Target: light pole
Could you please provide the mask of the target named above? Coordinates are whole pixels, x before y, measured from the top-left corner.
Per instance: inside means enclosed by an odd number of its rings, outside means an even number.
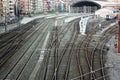
[[[20,27],[20,6],[18,4],[18,0],[15,0],[15,8],[16,12],[15,10],[16,15],[15,16],[17,17],[18,21],[18,27]]]
[[[6,17],[7,19],[6,7],[5,8],[5,32],[7,32],[7,20]]]
[[[30,0],[28,0],[27,3],[28,8],[27,13],[28,17],[29,16],[30,10]]]
[[[72,9],[71,5],[74,3],[70,0],[69,1],[69,13],[73,12],[72,11],[71,7]]]
[[[28,15],[30,18],[31,14],[31,0],[28,0]]]
[[[120,14],[118,14],[118,52],[120,55]]]

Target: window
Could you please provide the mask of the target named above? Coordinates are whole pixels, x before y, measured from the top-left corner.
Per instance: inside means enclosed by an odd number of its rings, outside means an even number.
[[[14,12],[9,12],[12,14]]]
[[[12,1],[8,1],[11,3],[12,3]]]
[[[8,8],[11,10],[13,10],[13,8]]]

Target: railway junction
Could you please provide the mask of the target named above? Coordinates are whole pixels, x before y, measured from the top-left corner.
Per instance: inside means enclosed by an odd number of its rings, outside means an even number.
[[[84,12],[86,13],[71,13],[61,14],[47,15],[41,16],[31,19],[28,20],[24,19],[21,23],[22,25],[7,32],[0,34],[0,80],[120,80],[120,57],[117,52],[118,32],[118,24],[116,19],[111,20],[107,20],[92,13],[88,13]]]

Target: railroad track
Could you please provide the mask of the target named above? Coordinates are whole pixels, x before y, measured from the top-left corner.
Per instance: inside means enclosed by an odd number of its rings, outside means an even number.
[[[1,63],[0,61],[0,67],[2,64],[2,62],[3,64],[5,60],[3,59],[7,59],[6,56],[9,56],[10,58],[10,55],[13,55],[17,49],[21,48],[20,47],[20,43],[23,42],[24,37],[25,37],[30,34],[26,33],[26,31],[29,32],[30,31],[32,27],[31,27],[29,23],[28,27],[26,24],[24,28],[20,30],[18,28],[17,32],[16,30],[11,31],[9,35],[9,33],[7,33],[3,35],[1,35],[1,37],[5,35],[5,36],[6,37],[1,39],[1,44],[0,49],[1,47],[0,51],[1,55],[0,53],[0,59]],[[19,43],[19,46],[16,45],[18,45]],[[31,24],[33,24],[32,22]],[[35,22],[34,24],[36,24]],[[11,52],[12,54],[10,54]]]
[[[43,40],[44,42],[45,36],[46,38],[48,27],[49,29],[49,24],[53,23],[52,22],[48,20],[47,19],[47,23],[46,21],[42,23],[44,24],[41,26],[43,29],[42,30],[44,31],[41,31],[40,27],[39,30],[38,31],[40,32],[37,38],[34,42],[36,42],[36,44],[33,43],[32,46],[35,45],[34,49],[32,50],[31,54],[29,53],[30,54],[26,62],[23,67],[19,73],[16,78],[18,80],[23,77],[20,76],[24,76],[21,74],[24,72],[25,68],[28,64],[31,58],[38,50],[37,49],[41,48],[40,44]],[[40,36],[40,34],[41,34],[41,35]],[[29,51],[28,50],[28,52],[29,52]],[[26,51],[26,53],[27,53],[27,52]]]
[[[62,51],[60,56],[58,57],[60,57],[58,61],[57,62],[55,69],[54,67],[54,71],[55,71],[53,76],[52,79],[53,80],[59,79],[60,71],[61,73],[60,66],[60,65],[64,64],[65,65],[64,63],[66,62],[63,62],[63,59],[65,55],[68,55],[68,59],[66,60],[67,62],[65,63],[67,63],[65,68],[66,68],[64,72],[64,74],[65,78],[64,76],[65,80],[68,78],[69,71],[71,59],[72,53],[73,55],[72,49],[74,45],[74,42],[77,36],[75,32],[75,30],[73,30],[71,37],[67,43],[66,44],[63,51]],[[66,56],[65,59],[67,58]],[[73,25],[73,27],[74,27],[74,26]]]
[[[92,72],[93,78],[91,79],[102,80],[109,80],[108,77],[108,75],[106,71],[107,71],[107,67],[104,66],[105,62],[105,57],[104,56],[106,55],[107,51],[106,44],[113,35],[114,33],[114,36],[117,30],[116,27],[112,28],[114,27],[111,28],[107,30],[103,33],[105,35],[102,35],[99,41],[98,41],[93,49],[92,53],[91,54],[91,69],[93,73]],[[111,35],[108,35],[109,34]],[[105,37],[102,37],[103,36]]]
[[[115,35],[115,34],[117,30],[115,27],[114,25],[114,27],[112,26],[113,27],[109,29],[104,32],[102,36],[101,35],[99,40],[98,38],[98,40],[94,45],[94,46],[90,44],[92,40],[90,39],[92,39],[92,35],[97,32],[96,31],[96,30],[91,32],[92,31],[88,31],[91,33],[87,33],[89,34],[85,36],[80,40],[78,47],[78,51],[76,56],[77,62],[79,73],[80,75],[77,77],[70,79],[73,80],[78,80],[76,79],[85,80],[109,80],[109,78],[107,72],[107,68],[103,65],[105,65],[105,56],[107,52],[106,44],[113,35]],[[83,64],[82,61],[82,60],[84,60]],[[81,47],[85,46],[84,47],[84,48]],[[83,53],[85,54],[82,54]],[[86,64],[88,65],[85,65]]]
[[[79,78],[81,80],[89,80],[97,79],[102,77],[102,79],[107,80],[103,77],[107,74],[106,73],[103,69],[104,65],[104,61],[103,58],[98,55],[95,58],[95,55],[99,52],[96,52],[99,42],[96,42],[94,48],[93,45],[90,49],[91,44],[90,44],[92,40],[92,36],[96,31],[96,29],[94,33],[92,30],[91,34],[88,35],[83,37],[84,38],[79,41],[79,45],[76,46],[77,36],[78,36],[76,30],[75,32],[73,28],[73,33],[71,33],[71,38],[67,41],[66,42],[65,46],[64,44],[64,49],[59,49],[61,48],[60,44],[63,38],[62,37],[59,41],[59,34],[58,34],[60,30],[59,31],[56,27],[53,31],[54,33],[53,32],[52,38],[50,42],[51,45],[49,49],[52,49],[47,56],[44,62],[43,61],[45,69],[46,70],[42,70],[44,68],[42,67],[41,66],[41,72],[43,72],[39,75],[41,80],[43,79],[46,80],[69,80],[73,78],[79,76],[77,79]],[[76,61],[75,67],[77,67],[76,75],[73,76],[73,73],[71,73],[71,69],[74,67],[71,67],[72,62],[74,62]],[[75,60],[73,56],[76,56],[76,60]],[[44,72],[44,78],[42,74],[42,73]],[[74,54],[72,53],[76,53],[76,55]],[[84,58],[82,58],[83,56],[84,55]],[[84,47],[84,48],[81,47],[85,46]],[[99,58],[101,60],[98,60]],[[44,63],[45,61],[47,63]],[[98,66],[98,67],[96,66],[97,64]],[[70,30],[72,30],[71,28]],[[97,57],[98,59],[96,59]],[[87,69],[86,67],[87,65]],[[84,51],[84,54],[83,53]],[[96,63],[95,61],[96,60]],[[96,67],[98,68],[95,68]]]
[[[27,53],[32,50],[28,50],[31,49],[32,49],[32,47],[30,46],[37,44],[35,42],[38,40],[40,41],[42,38],[38,39],[38,38],[39,34],[42,33],[44,34],[44,32],[39,31],[41,30],[45,31],[47,28],[44,27],[48,24],[46,24],[47,22],[42,23],[44,24],[39,24],[38,27],[29,32],[29,30],[27,34],[30,33],[32,34],[29,34],[29,35],[25,37],[27,41],[28,40],[32,42],[29,42],[29,44],[25,46],[24,44],[25,47],[21,48],[22,52],[23,53],[19,54],[21,51],[16,52],[13,56],[16,56],[18,54],[19,55],[16,60],[14,64],[13,62],[13,65],[8,68],[8,70],[5,70],[7,72],[3,72],[3,74],[4,74],[6,75],[1,75],[0,79],[1,78],[2,79],[11,78],[9,76],[11,72],[13,75],[12,70],[14,73],[14,68],[16,68],[17,64],[19,64],[20,61],[21,63],[22,57],[23,59],[26,54]],[[19,78],[20,74],[19,73],[21,73],[25,66],[31,57],[35,50],[35,49],[34,45],[33,47],[34,48],[32,52],[29,53],[29,56],[31,56],[26,59],[29,59],[25,61],[27,62],[23,65],[24,66],[20,68],[23,68],[18,74],[16,74],[15,78],[14,76],[15,79]],[[3,70],[5,69],[3,67],[7,66],[8,64],[7,63],[11,60],[8,58],[5,63],[7,64],[2,66],[3,69],[2,69],[0,70],[2,74],[2,71]],[[29,38],[34,37],[31,39]],[[50,20],[45,20],[48,21]],[[40,36],[41,37],[44,35]],[[25,42],[27,42],[26,40]]]
[[[107,52],[106,42],[108,41],[117,29],[115,27],[105,31],[95,42],[91,46],[93,36],[98,30],[89,31],[87,34],[83,36],[79,35],[78,28],[78,23],[79,19],[72,21],[67,24],[63,24],[59,23],[57,24],[61,26],[54,26],[55,17],[50,19],[44,20],[41,21],[33,27],[28,30],[29,31],[24,31],[16,36],[15,34],[8,36],[6,34],[6,37],[1,39],[0,44],[5,41],[5,40],[10,39],[12,40],[8,41],[9,44],[8,44],[9,46],[6,46],[7,44],[1,45],[2,49],[1,52],[3,53],[8,52],[8,58],[7,56],[3,57],[0,61],[0,79],[6,79],[25,80],[75,80],[109,80],[107,73],[107,68],[104,66],[105,62],[105,56]],[[44,41],[46,41],[46,37],[49,33],[48,41],[47,42],[45,47],[44,45]],[[13,49],[14,54],[11,55],[12,52],[10,46],[16,45]],[[29,28],[23,28],[27,30]],[[39,62],[42,64],[37,64]],[[42,44],[44,48],[41,46]],[[9,43],[9,42],[13,42],[11,43]]]
[[[51,50],[47,52],[46,57],[43,62],[44,72],[42,67],[41,69],[42,71],[40,72],[43,72],[39,74],[43,76],[40,77],[41,80],[43,79],[47,80],[45,79],[52,79],[52,76],[49,77],[48,72],[49,74],[49,70],[52,70],[51,75],[54,75],[56,74],[54,74],[55,70],[55,69],[52,68],[56,68],[58,63],[58,61],[59,55],[58,57],[59,53],[58,55],[58,49],[61,41],[64,36],[64,34],[69,30],[65,30],[68,28],[66,28],[66,24],[62,26],[57,26],[53,27],[53,29],[51,33],[51,37],[48,44],[48,49]],[[53,61],[54,65],[53,64],[54,67],[50,68],[52,67],[47,67],[49,63],[50,64],[51,64],[50,60],[52,59],[54,62]],[[55,79],[56,79],[56,76],[55,75]],[[59,37],[59,41],[58,39]],[[55,57],[52,57],[53,56]]]
[[[90,60],[90,54],[92,47],[91,48],[90,43],[92,38],[92,34],[95,32],[91,31],[94,32],[88,35],[82,36],[82,38],[79,42],[78,49],[77,47],[78,51],[76,56],[78,68],[80,76],[79,74],[77,79],[74,80],[80,79],[81,80],[88,80],[92,78],[93,76],[91,74],[91,66],[90,62],[91,58]]]
[[[73,30],[71,34],[72,34],[68,42],[67,40],[63,50],[58,49],[61,48],[60,45],[62,40],[60,40],[64,37],[60,37],[62,32],[65,30],[61,28],[61,30],[59,30],[56,28],[54,28],[51,35],[52,35],[50,40],[49,42],[50,46],[49,44],[48,49],[50,49],[49,53],[46,53],[46,57],[43,62],[44,68],[44,70],[42,66],[41,68],[40,75],[39,75],[41,80],[45,79],[46,80],[55,80],[60,78],[62,77],[59,77],[61,71],[60,68],[63,63],[64,65],[63,58],[67,58],[66,57],[65,55],[69,55],[68,58],[67,62],[65,63],[67,63],[66,67],[63,68],[66,68],[66,71],[64,71],[65,73],[63,76],[67,75],[66,76],[66,80],[67,80],[68,77],[69,79],[68,75],[69,77],[68,73],[69,75],[69,70],[71,61],[69,60],[71,60],[70,57],[72,57],[73,52],[71,52],[73,47],[74,47],[74,42],[77,36],[76,36],[77,34],[74,29]],[[74,23],[73,21],[71,27],[69,26],[68,25],[68,30],[72,27],[73,27],[74,27]],[[67,31],[65,31],[64,36],[65,34]],[[68,50],[72,49],[71,50],[71,51]]]

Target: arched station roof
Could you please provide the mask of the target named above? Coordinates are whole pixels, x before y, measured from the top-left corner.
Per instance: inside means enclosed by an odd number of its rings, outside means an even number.
[[[89,6],[95,6],[99,9],[105,6],[109,6],[108,7],[112,6],[112,7],[116,6],[120,6],[120,3],[112,2],[102,1],[98,1],[86,0],[82,0],[84,1],[79,1],[71,5],[72,7],[76,7]]]
[[[72,7],[76,7],[89,6],[94,6],[92,7],[96,6],[99,10],[101,7],[101,5],[96,2],[92,1],[85,0],[83,1],[79,1],[73,4],[72,3]]]

